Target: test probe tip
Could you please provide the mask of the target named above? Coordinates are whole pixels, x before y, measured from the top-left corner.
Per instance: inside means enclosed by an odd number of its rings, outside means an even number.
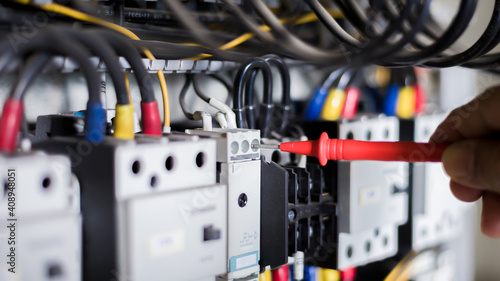
[[[280,149],[280,145],[278,144],[252,144],[252,148],[263,149]]]

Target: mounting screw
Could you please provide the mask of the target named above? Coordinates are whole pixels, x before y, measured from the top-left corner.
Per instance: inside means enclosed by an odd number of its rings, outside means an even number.
[[[244,193],[243,193],[239,195],[238,201],[238,205],[241,207],[245,207],[248,201],[248,198],[246,194]]]
[[[293,221],[295,217],[295,213],[294,210],[289,210],[288,215],[288,219],[291,221]]]

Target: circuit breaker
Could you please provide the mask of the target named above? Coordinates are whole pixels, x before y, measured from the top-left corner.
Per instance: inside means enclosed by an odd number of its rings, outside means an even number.
[[[0,217],[2,226],[0,230],[0,250],[8,257],[3,257],[4,262],[0,264],[1,273],[0,280],[25,281],[38,280],[43,281],[56,280],[81,281],[81,272],[82,242],[79,186],[78,182],[71,172],[71,165],[68,157],[57,155],[50,155],[37,151],[33,151],[0,156],[1,182],[5,184],[5,188],[0,195]]]
[[[386,258],[396,254],[398,247],[398,226],[404,224],[407,220],[408,196],[408,164],[403,162],[339,161],[338,166],[338,202],[340,209],[337,222],[339,234],[338,261],[338,267],[342,269],[351,266],[355,266]],[[347,121],[339,124],[339,138],[373,141],[397,141],[399,136],[399,124],[397,118],[380,116],[372,119],[365,118],[355,121]]]
[[[82,207],[84,218],[84,280],[179,280],[192,281],[207,280],[225,272],[227,229],[226,221],[227,207],[227,191],[225,185],[216,183],[216,160],[215,141],[186,135],[174,135],[168,138],[137,136],[135,141],[121,141],[110,138],[98,146],[91,145],[83,140],[74,138],[55,138],[38,145],[49,151],[66,151],[70,153],[75,174],[81,179],[82,197]],[[191,270],[184,270],[185,264],[190,264]]]
[[[228,215],[227,274],[217,277],[221,280],[258,280],[260,241],[260,196],[261,165],[260,150],[251,146],[260,143],[260,132],[256,130],[234,129],[214,129],[213,131],[189,130],[189,134],[194,134],[212,137],[217,143],[217,158],[219,183],[227,184],[228,190],[227,197]]]

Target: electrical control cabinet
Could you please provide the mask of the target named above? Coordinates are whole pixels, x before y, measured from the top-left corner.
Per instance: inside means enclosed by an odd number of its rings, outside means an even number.
[[[68,151],[72,160],[73,170],[81,180],[84,223],[84,280],[116,279],[121,280],[160,280],[164,279],[193,281],[204,280],[225,272],[227,228],[226,220],[227,208],[227,190],[225,185],[216,183],[216,161],[215,141],[208,139],[200,139],[195,136],[173,136],[169,138],[151,138],[138,136],[136,141],[120,141],[109,139],[97,146],[77,138],[55,138],[38,145],[49,151]],[[186,271],[182,268],[189,263],[193,270]]]
[[[260,143],[260,134],[259,130],[230,129],[226,130],[214,129],[214,131],[191,130],[187,133],[208,136],[216,140],[217,146],[218,177],[220,183],[227,184],[227,204],[228,208],[227,219],[228,234],[227,255],[227,274],[217,277],[221,280],[258,280],[260,251],[260,222],[261,198],[260,189],[261,173],[260,150],[251,146]]]
[[[408,164],[403,162],[339,161],[338,166],[338,203],[341,211],[338,217],[339,245],[338,256],[338,268],[345,268],[359,265],[393,256],[398,250],[398,226],[404,224],[407,220],[408,196],[407,192],[408,186]],[[397,118],[380,116],[375,118],[339,123],[339,139],[349,139],[379,141],[397,141],[399,134],[399,124]]]
[[[55,280],[81,281],[82,233],[80,207],[79,185],[71,170],[71,164],[67,157],[59,155],[48,155],[44,153],[34,151],[0,156],[1,181],[5,186],[0,196],[0,217],[1,221],[0,236],[0,252],[5,254],[0,265],[0,279],[8,281]]]

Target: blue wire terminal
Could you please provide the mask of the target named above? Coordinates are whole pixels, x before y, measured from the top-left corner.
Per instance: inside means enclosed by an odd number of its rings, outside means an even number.
[[[322,110],[323,105],[328,95],[328,88],[320,87],[315,92],[312,99],[311,100],[307,107],[305,112],[304,117],[307,120],[318,120]]]
[[[305,266],[304,279],[305,277],[304,281],[317,281],[317,267],[313,266]]]
[[[395,116],[397,103],[399,92],[399,86],[395,84],[392,84],[388,87],[384,102],[384,106],[383,111],[386,116]]]
[[[85,136],[88,141],[95,144],[100,143],[104,140],[106,121],[106,112],[101,103],[88,103],[86,112],[85,117]]]

